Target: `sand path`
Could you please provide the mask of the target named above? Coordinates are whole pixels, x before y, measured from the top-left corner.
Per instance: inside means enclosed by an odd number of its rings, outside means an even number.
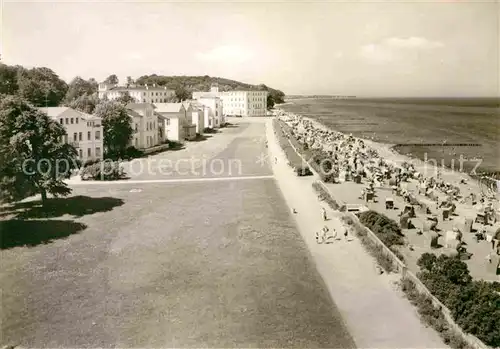
[[[315,233],[325,225],[321,217],[321,207],[325,207],[331,220],[326,222],[332,232],[334,227],[339,231],[342,225],[337,213],[319,201],[311,186],[316,177],[297,177],[289,166],[273,132],[272,119],[268,119],[266,125],[266,134],[269,141],[269,151],[273,170],[279,186],[290,209],[295,208],[297,212],[295,216],[297,225],[307,245],[331,295],[338,307],[354,340],[359,348],[447,348],[435,331],[422,325],[415,309],[404,297],[393,282],[398,279],[397,275],[377,275],[374,259],[366,253],[358,239],[354,238],[349,242],[343,239],[328,245],[316,244]]]

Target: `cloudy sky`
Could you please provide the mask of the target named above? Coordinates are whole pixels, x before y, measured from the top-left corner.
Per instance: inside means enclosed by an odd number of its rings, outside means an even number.
[[[92,77],[100,80],[115,72],[122,80],[128,75],[135,77],[152,73],[170,75],[207,75],[224,77],[250,83],[264,83],[290,94],[335,94],[365,96],[499,96],[499,54],[500,36],[499,27],[500,7],[499,2],[447,0],[426,1],[320,2],[262,2],[197,1],[193,2],[142,1],[126,2],[14,2],[6,0],[3,5],[1,33],[2,57],[4,63],[50,67],[67,81],[77,75],[87,78]]]

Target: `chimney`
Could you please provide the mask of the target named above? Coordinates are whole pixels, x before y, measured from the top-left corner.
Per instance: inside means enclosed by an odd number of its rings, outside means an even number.
[[[145,83],[145,88],[148,89],[148,85],[146,84]]]
[[[154,82],[153,87],[156,87],[156,84]]]

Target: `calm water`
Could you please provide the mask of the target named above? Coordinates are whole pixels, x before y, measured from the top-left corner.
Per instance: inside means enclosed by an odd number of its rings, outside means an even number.
[[[422,158],[435,159],[439,164],[452,165],[458,170],[461,156],[464,170],[470,171],[480,162],[477,172],[500,173],[500,128],[499,99],[382,99],[344,100],[322,99],[291,100],[292,103],[281,106],[284,110],[314,118],[340,132],[351,133],[355,136],[391,144],[402,144],[395,147],[402,153]],[[452,146],[452,144],[477,144],[480,146]],[[445,142],[451,146],[436,145]]]

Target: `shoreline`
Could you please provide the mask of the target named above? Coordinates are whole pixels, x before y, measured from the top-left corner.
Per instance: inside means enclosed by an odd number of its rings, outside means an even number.
[[[458,171],[453,167],[451,168],[442,162],[436,166],[432,165],[416,156],[403,153],[397,150],[397,144],[391,143],[387,143],[369,139],[353,136],[356,140],[361,140],[369,147],[377,152],[382,158],[391,163],[399,163],[397,164],[408,163],[414,165],[416,169],[424,175],[434,177],[440,174],[447,178],[449,183],[458,184],[462,180],[466,181],[468,185],[474,184],[475,190],[488,196],[495,195],[497,201],[500,199],[498,186],[495,192],[496,180],[494,177],[490,177],[480,173],[475,175],[464,171]],[[314,127],[323,130],[332,131],[347,136],[347,133],[339,131],[313,118],[296,113],[286,111],[278,107],[274,109],[279,110],[286,115],[299,117],[312,123]],[[490,191],[485,187],[493,185],[493,189]],[[484,181],[486,178],[488,186]]]

